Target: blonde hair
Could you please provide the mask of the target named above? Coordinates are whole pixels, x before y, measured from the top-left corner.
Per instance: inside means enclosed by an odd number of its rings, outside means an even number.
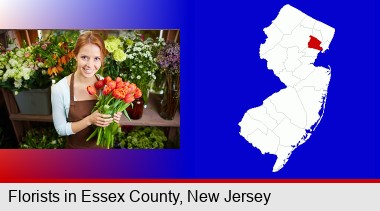
[[[100,48],[101,54],[101,59],[102,67],[104,64],[104,59],[107,54],[107,51],[105,47],[104,41],[101,36],[97,33],[92,31],[86,31],[82,33],[81,33],[78,38],[74,49],[73,51],[75,56],[77,56],[79,52],[79,51],[84,45],[88,44],[92,44],[96,45]]]

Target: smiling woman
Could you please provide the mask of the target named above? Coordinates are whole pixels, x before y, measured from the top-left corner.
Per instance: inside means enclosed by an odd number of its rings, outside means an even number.
[[[92,124],[101,127],[105,127],[114,121],[118,123],[122,113],[118,113],[113,116],[106,114],[102,114],[97,111],[91,112],[97,101],[95,96],[89,95],[86,88],[99,80],[100,76],[96,74],[102,65],[107,52],[105,48],[104,42],[100,35],[90,31],[86,31],[79,35],[74,50],[75,59],[77,63],[75,72],[64,78],[52,87],[52,99],[53,120],[55,128],[60,135],[69,136],[65,148],[100,148],[96,144],[96,139],[86,141],[87,137],[94,131]]]

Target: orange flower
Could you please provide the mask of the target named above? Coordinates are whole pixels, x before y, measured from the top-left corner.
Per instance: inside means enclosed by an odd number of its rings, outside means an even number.
[[[58,67],[53,66],[55,67],[49,67],[48,69],[48,73],[51,77],[53,74],[55,75],[59,72],[57,68]]]
[[[111,91],[112,93],[112,89],[111,88],[107,86],[107,88],[106,86],[103,90],[103,94],[106,95],[108,95]]]
[[[142,95],[142,91],[138,88],[137,88],[134,94],[134,98],[140,98]]]
[[[115,89],[113,92],[113,96],[114,98],[123,100],[124,99],[126,95],[126,91],[124,89],[120,88],[119,89]]]
[[[116,89],[120,88],[124,88],[125,87],[125,83],[121,81],[122,82],[116,82]]]
[[[56,66],[59,73],[61,73],[64,69],[60,66]]]
[[[60,59],[60,60],[63,65],[67,64],[68,60],[67,61],[66,56],[62,56]]]
[[[118,77],[114,80],[118,83],[119,82],[122,82],[122,78],[121,77]]]
[[[96,88],[93,86],[87,86],[87,90],[90,95],[94,95],[96,92]]]
[[[106,84],[111,81],[112,81],[112,78],[109,76],[108,76],[104,78],[105,84]]]
[[[129,93],[134,93],[135,92],[137,87],[136,84],[132,83],[129,85]]]
[[[112,90],[116,88],[116,82],[114,81],[110,81],[108,82],[107,83],[107,87],[110,87],[111,89]]]
[[[68,54],[68,56],[70,59],[75,57],[73,50],[72,52],[71,50]]]
[[[133,95],[133,94],[128,93],[128,95],[127,93],[124,99],[124,102],[129,103],[133,102],[135,99]]]

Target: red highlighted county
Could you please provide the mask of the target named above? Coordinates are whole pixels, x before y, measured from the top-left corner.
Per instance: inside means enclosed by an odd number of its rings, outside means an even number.
[[[321,46],[320,47],[321,42],[322,41],[320,41],[315,37],[310,35],[309,38],[310,36],[310,41],[308,43],[308,48],[311,48],[322,51],[323,50]]]

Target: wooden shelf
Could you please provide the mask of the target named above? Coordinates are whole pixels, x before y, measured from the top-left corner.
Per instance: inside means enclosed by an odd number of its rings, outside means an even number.
[[[161,100],[161,96],[157,94],[150,94],[148,103],[147,108],[144,109],[143,114],[141,119],[135,120],[130,121],[123,115],[120,121],[120,125],[143,126],[148,126],[169,127],[169,140],[176,136],[175,135],[176,128],[180,127],[180,115],[178,111],[173,120],[166,120],[161,117],[158,112],[159,105]],[[12,122],[13,128],[18,141],[21,142],[22,137],[27,127],[29,122],[53,122],[52,115],[37,115],[23,114],[19,113],[19,111],[13,95],[11,92],[1,89],[9,113],[9,117]]]
[[[180,127],[180,116],[179,112],[177,112],[173,120],[166,120],[161,117],[158,113],[158,109],[160,101],[161,100],[160,95],[154,94],[150,94],[148,103],[147,108],[144,108],[142,118],[137,120],[133,120],[129,121],[123,114],[120,121],[120,125],[124,125],[143,126],[151,126],[170,127]]]
[[[21,121],[29,121],[46,122],[53,122],[53,120],[52,115],[35,115],[23,114],[20,113],[16,114],[10,114],[9,116],[10,120]]]

